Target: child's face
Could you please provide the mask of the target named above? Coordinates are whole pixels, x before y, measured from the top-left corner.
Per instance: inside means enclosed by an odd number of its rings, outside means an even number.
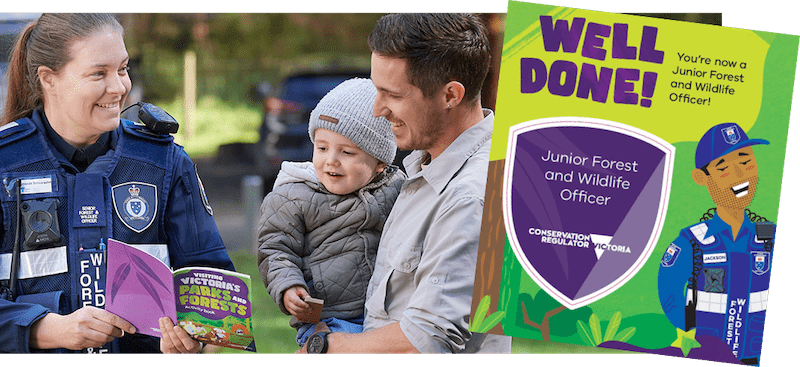
[[[339,195],[343,195],[351,193],[361,188],[370,182],[376,174],[383,171],[385,164],[364,151],[347,138],[330,130],[320,128],[314,131],[315,139],[313,157],[312,161],[318,178],[329,192]]]

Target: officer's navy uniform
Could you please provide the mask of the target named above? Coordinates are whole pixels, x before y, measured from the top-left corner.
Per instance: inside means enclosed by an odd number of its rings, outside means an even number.
[[[234,270],[222,242],[201,184],[191,160],[181,147],[172,143],[172,137],[154,134],[141,124],[123,120],[117,129],[104,135],[93,146],[77,150],[64,142],[52,129],[40,108],[30,116],[0,127],[0,194],[2,226],[0,230],[0,285],[8,290],[11,270],[12,249],[15,241],[17,220],[17,189],[21,192],[21,212],[38,208],[44,212],[49,205],[56,205],[60,240],[45,244],[25,243],[26,229],[20,229],[20,257],[16,303],[0,298],[0,352],[29,352],[30,326],[48,312],[68,314],[85,305],[105,306],[105,259],[103,250],[109,237],[130,244],[153,255],[172,267],[205,266]],[[157,352],[160,344],[156,338],[127,334],[100,348],[83,352]],[[41,216],[29,220],[42,226]]]
[[[679,236],[668,248],[662,258],[659,274],[659,297],[665,313],[673,325],[683,330],[685,326],[684,307],[692,297],[692,289],[685,289],[686,281],[692,277],[693,261],[692,241],[702,252],[702,257],[697,256],[698,263],[703,265],[697,276],[696,335],[710,335],[725,341],[739,360],[759,358],[762,344],[770,274],[771,252],[766,251],[764,243],[757,240],[755,226],[746,215],[736,240],[733,239],[730,226],[717,216],[709,220],[698,223],[682,230]]]

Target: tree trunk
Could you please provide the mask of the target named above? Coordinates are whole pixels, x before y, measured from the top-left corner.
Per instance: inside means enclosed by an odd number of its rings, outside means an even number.
[[[506,236],[503,218],[502,205],[502,189],[505,160],[489,161],[484,207],[484,210],[480,236],[472,305],[473,316],[478,304],[483,296],[490,295],[491,303],[487,315],[497,312],[499,302],[503,258]],[[503,334],[502,325],[499,323],[488,332],[495,334]]]

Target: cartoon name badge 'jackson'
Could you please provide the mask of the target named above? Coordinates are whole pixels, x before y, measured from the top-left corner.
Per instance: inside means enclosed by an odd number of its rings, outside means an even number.
[[[625,124],[590,118],[561,117],[530,121],[511,127],[510,132],[503,188],[503,209],[506,228],[512,248],[517,258],[530,277],[551,296],[570,309],[576,309],[596,301],[613,292],[635,275],[653,251],[664,223],[674,162],[674,147],[656,136]]]

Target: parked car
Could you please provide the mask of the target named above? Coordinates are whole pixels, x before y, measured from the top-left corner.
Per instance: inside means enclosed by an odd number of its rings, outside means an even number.
[[[265,179],[266,189],[270,190],[283,161],[311,161],[313,152],[313,145],[308,134],[308,124],[311,112],[320,100],[331,90],[342,82],[355,77],[369,78],[371,73],[367,70],[338,70],[303,72],[290,75],[283,79],[277,91],[266,81],[257,86],[257,91],[264,104],[262,123],[259,130],[260,140],[255,144],[253,157],[259,174]]]
[[[7,95],[7,77],[6,73],[8,68],[12,50],[19,35],[28,23],[38,18],[42,14],[38,13],[0,13],[0,116],[2,116],[5,106],[5,99]]]

